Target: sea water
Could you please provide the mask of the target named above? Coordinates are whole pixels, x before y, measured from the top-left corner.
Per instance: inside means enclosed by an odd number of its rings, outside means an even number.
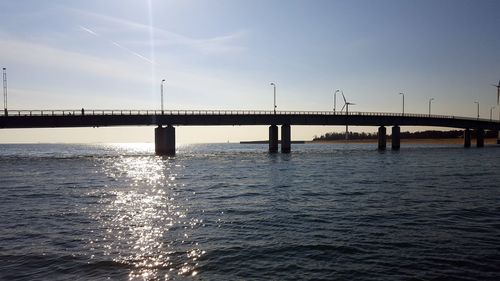
[[[48,144],[0,145],[0,280],[334,280],[500,280],[500,146],[467,149],[454,145],[404,145],[400,151],[377,152],[374,144],[320,144],[293,145],[291,154],[268,154],[266,145],[218,144],[180,145],[176,157],[154,157],[153,144],[106,144],[84,145]]]

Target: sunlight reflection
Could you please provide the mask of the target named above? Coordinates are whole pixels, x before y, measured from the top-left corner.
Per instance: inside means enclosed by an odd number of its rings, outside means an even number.
[[[175,164],[175,160],[151,156],[132,156],[128,155],[109,159],[104,164],[105,171],[117,183],[107,190],[108,196],[101,200],[102,210],[94,217],[101,222],[105,231],[101,241],[97,238],[90,242],[96,248],[100,246],[106,256],[110,256],[113,261],[130,266],[129,280],[147,280],[163,278],[169,280],[177,275],[194,276],[200,273],[196,270],[198,259],[205,253],[196,242],[191,240],[188,230],[202,225],[202,219],[189,217],[189,208],[185,204],[189,198],[182,197],[177,183],[178,173],[184,167]],[[125,149],[122,145],[117,149]]]

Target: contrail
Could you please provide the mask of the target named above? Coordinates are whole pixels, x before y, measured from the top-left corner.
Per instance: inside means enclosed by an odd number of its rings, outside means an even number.
[[[79,26],[81,29],[93,35],[98,36],[99,36],[98,34],[91,30],[85,27],[81,26]]]
[[[113,45],[137,57],[148,62],[148,63],[155,64],[153,61],[142,55],[129,49],[114,41],[103,37],[99,34],[92,30],[83,26],[79,25],[79,29],[80,28],[84,31],[89,33],[95,36],[103,39],[107,41]]]

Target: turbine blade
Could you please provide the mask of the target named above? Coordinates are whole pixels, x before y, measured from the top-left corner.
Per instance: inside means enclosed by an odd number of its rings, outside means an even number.
[[[345,103],[341,110],[341,113],[343,111],[347,104],[348,103]]]
[[[346,99],[342,91],[342,96],[345,103],[347,103]]]

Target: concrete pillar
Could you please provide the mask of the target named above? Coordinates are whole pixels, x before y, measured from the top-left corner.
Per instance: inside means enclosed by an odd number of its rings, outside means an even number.
[[[269,128],[269,152],[272,153],[276,153],[278,150],[278,127],[275,125],[271,125]]]
[[[392,140],[391,142],[393,151],[394,150],[399,150],[400,148],[400,127],[398,126],[393,126],[392,129]]]
[[[281,128],[281,152],[284,153],[290,153],[291,149],[291,129],[290,125],[282,125]]]
[[[381,150],[385,150],[386,148],[386,129],[384,126],[380,126],[378,130],[378,149]]]
[[[167,127],[163,127],[159,126],[155,129],[155,151],[156,155],[167,156],[175,156],[175,128],[169,124]]]
[[[479,127],[476,131],[476,137],[477,147],[484,147],[484,140],[485,134],[484,129],[480,128]]]
[[[464,130],[464,146],[465,148],[469,148],[471,145],[471,132],[468,128]]]

